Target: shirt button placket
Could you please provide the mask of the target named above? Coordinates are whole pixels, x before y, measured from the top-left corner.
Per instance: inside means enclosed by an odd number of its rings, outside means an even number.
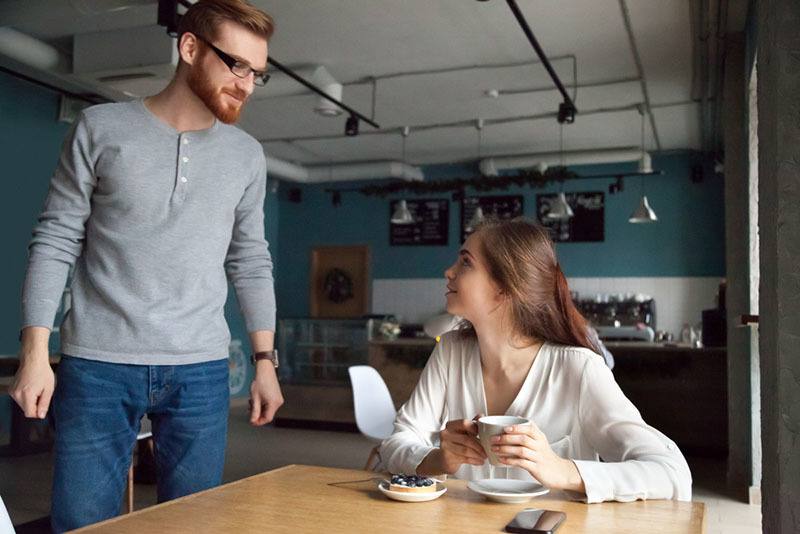
[[[188,154],[188,145],[190,144],[190,140],[185,136],[187,135],[182,133],[178,151],[179,162],[178,167],[178,179],[176,200],[181,203],[185,200],[188,184],[188,165],[190,161]]]

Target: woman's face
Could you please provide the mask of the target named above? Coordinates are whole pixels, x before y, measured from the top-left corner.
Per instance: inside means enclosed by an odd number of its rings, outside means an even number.
[[[446,306],[448,313],[463,317],[473,324],[479,323],[497,309],[503,301],[502,294],[499,287],[490,275],[481,252],[481,233],[474,233],[467,239],[460,250],[456,262],[444,272],[447,281]]]

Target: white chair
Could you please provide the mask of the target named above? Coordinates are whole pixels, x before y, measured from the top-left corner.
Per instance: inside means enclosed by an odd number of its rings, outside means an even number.
[[[380,442],[392,434],[396,410],[387,386],[377,370],[369,366],[360,365],[347,368],[351,381],[356,424],[361,433],[371,439]],[[371,470],[373,459],[378,457],[378,446],[376,445],[371,451],[364,470]]]
[[[15,532],[14,528],[9,515],[1,497],[0,498],[0,534],[14,534]]]

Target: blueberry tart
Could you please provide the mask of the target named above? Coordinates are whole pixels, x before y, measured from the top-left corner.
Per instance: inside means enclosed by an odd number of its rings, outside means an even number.
[[[415,475],[408,475],[399,474],[391,476],[389,488],[392,491],[411,493],[432,493],[437,490],[435,480],[427,477]]]

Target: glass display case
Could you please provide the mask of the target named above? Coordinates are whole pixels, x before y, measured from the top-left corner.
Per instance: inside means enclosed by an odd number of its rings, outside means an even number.
[[[298,385],[316,385],[349,386],[348,366],[368,364],[368,352],[367,319],[303,319],[281,319],[278,324],[278,346],[281,359],[279,374],[282,383]]]

